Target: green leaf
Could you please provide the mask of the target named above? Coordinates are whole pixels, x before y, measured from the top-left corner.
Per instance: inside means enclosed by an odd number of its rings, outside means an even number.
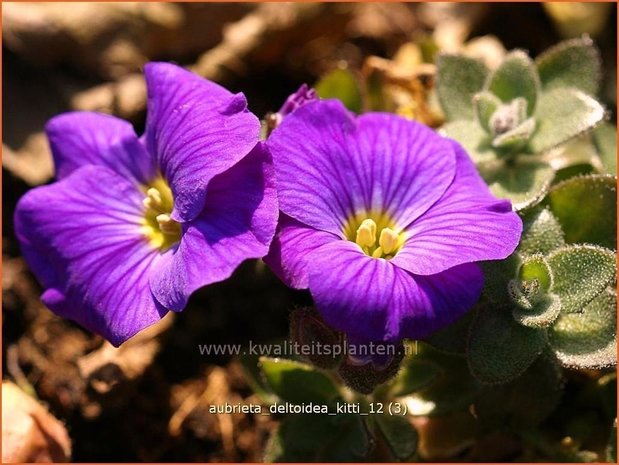
[[[463,356],[437,351],[427,344],[419,343],[417,354],[411,356],[404,361],[403,370],[415,370],[415,365],[420,362],[432,364],[440,367],[441,373],[429,385],[406,396],[398,397],[399,401],[406,403],[409,414],[415,416],[435,416],[457,411],[466,410],[479,391],[480,385],[470,374]]]
[[[472,159],[477,164],[495,161],[497,157],[494,150],[491,146],[490,136],[483,129],[476,120],[459,120],[447,123],[441,127],[441,131],[445,136],[456,140],[463,146]]]
[[[617,463],[617,421],[615,418],[610,434],[609,439],[606,450],[606,461],[613,463]]]
[[[474,96],[473,100],[475,117],[480,125],[486,132],[490,133],[490,127],[489,123],[492,116],[501,105],[502,103],[500,99],[499,99],[490,92],[485,91],[479,93]]]
[[[575,87],[590,95],[598,94],[601,77],[601,61],[599,52],[589,37],[583,37],[564,41],[548,49],[536,58],[536,64],[543,89],[548,90],[563,87]]]
[[[269,463],[278,462],[355,462],[365,457],[369,453],[370,442],[365,428],[360,417],[356,415],[343,415],[331,416],[316,414],[310,415],[291,415],[286,417],[270,437],[265,448],[264,461]]]
[[[616,276],[616,260],[615,253],[607,249],[591,245],[570,245],[554,251],[547,256],[547,261],[554,275],[554,284],[551,290],[561,298],[562,313],[579,312],[613,282]]]
[[[315,86],[315,90],[320,97],[324,99],[332,98],[339,99],[349,110],[357,113],[361,112],[363,106],[362,95],[359,83],[357,79],[352,72],[347,69],[338,68],[321,77]]]
[[[265,380],[274,393],[284,400],[292,403],[315,402],[326,404],[331,403],[339,397],[339,392],[331,380],[326,376],[309,365],[292,360],[261,357],[260,364]]]
[[[603,120],[605,115],[605,108],[593,98],[578,90],[569,88],[557,88],[541,94],[535,116],[537,123],[537,130],[530,140],[529,148],[534,153],[542,153],[562,144],[592,128]]]
[[[441,54],[436,58],[437,74],[436,87],[439,100],[448,121],[463,119],[470,120],[474,119],[473,104],[473,98],[475,94],[482,90],[488,71],[485,65],[480,61],[460,55]]]
[[[552,355],[545,352],[526,370],[524,374],[511,383],[489,387],[483,390],[474,405],[474,411],[484,427],[491,430],[501,429],[506,427],[518,430],[536,426],[552,413],[559,403],[562,393],[563,382],[560,368]]]
[[[545,202],[559,221],[565,234],[565,238],[568,243],[591,243],[614,249],[616,248],[616,240],[617,220],[616,216],[617,198],[617,182],[616,177],[608,175],[586,175],[564,181],[552,187]]]
[[[610,289],[605,291],[596,298],[579,313],[562,313],[549,332],[549,342],[557,357],[564,366],[575,368],[602,368],[616,365],[617,346],[616,331],[616,318],[617,314],[616,301],[616,292]]]
[[[521,263],[521,258],[519,254],[515,253],[503,260],[483,262],[481,264],[485,276],[484,293],[490,300],[496,303],[504,303],[508,294],[508,285],[509,281],[517,277],[518,270]]]
[[[617,172],[617,126],[604,122],[593,130],[593,141],[605,171],[616,176]]]
[[[530,281],[537,280],[543,290],[548,290],[551,286],[553,282],[553,277],[552,270],[550,269],[548,264],[543,256],[538,254],[539,255],[530,256],[524,259],[519,271],[519,279],[523,281]]]
[[[484,384],[498,384],[508,382],[518,377],[529,367],[542,351],[546,343],[546,331],[542,329],[529,328],[515,322],[508,308],[491,305],[479,309],[470,330],[467,355],[469,366],[473,375]]]
[[[418,440],[418,436],[417,432],[408,419],[405,417],[394,415],[386,414],[379,414],[375,416],[376,423],[380,430],[394,458],[399,461],[405,461],[413,456],[417,450]]]
[[[490,77],[486,88],[504,102],[510,102],[519,97],[523,97],[527,102],[527,114],[530,116],[534,111],[540,87],[539,78],[535,67],[532,61],[526,53],[520,50],[516,50],[509,53],[501,64]]]
[[[563,246],[565,244],[564,235],[559,222],[549,209],[548,207],[538,206],[523,213],[523,231],[518,249],[520,253],[529,254],[546,254],[553,250]]]
[[[532,118],[528,118],[518,126],[496,137],[492,141],[492,146],[504,150],[514,151],[523,148],[526,144],[535,130],[536,124],[535,120]]]
[[[533,328],[542,328],[550,326],[559,316],[561,309],[561,303],[559,298],[553,294],[545,294],[544,296],[533,303],[527,308],[523,305],[514,306],[512,309],[512,314],[515,320],[521,325]]]
[[[544,257],[538,254],[526,257],[520,268],[518,279],[511,280],[509,284],[510,297],[515,304],[512,310],[512,315],[517,322],[525,326],[536,328],[547,327],[555,321],[561,309],[560,299],[556,295],[546,292],[551,288],[554,279],[553,274]]]
[[[511,163],[486,169],[486,165],[479,166],[480,172],[488,184],[493,194],[498,197],[510,199],[515,209],[519,210],[533,205],[541,201],[545,195],[554,177],[554,170],[545,163],[520,158]]]
[[[391,391],[393,395],[399,397],[407,395],[426,387],[444,373],[440,366],[428,360],[416,360],[413,358],[400,371],[392,386]]]
[[[465,353],[469,327],[473,316],[473,312],[468,312],[457,320],[444,328],[434,333],[424,341],[436,349],[445,352],[463,355]],[[506,290],[505,285],[507,280],[503,282],[501,300],[505,297]],[[497,263],[495,262],[486,262],[489,263]]]

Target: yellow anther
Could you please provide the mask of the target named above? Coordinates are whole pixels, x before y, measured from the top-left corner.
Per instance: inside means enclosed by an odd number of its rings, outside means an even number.
[[[373,253],[370,255],[374,258],[382,258],[383,254],[383,250],[379,245],[379,247],[375,249]]]
[[[158,189],[150,187],[146,192],[146,196],[143,200],[143,205],[147,208],[151,208],[156,210],[160,210],[163,203],[162,199],[161,194]]]
[[[384,255],[389,255],[397,249],[398,238],[398,234],[390,228],[383,228],[380,234],[379,243],[381,249]]]
[[[362,247],[370,247],[374,245],[376,241],[376,235],[377,227],[376,222],[370,219],[363,220],[356,233],[356,238],[355,242]]]
[[[165,234],[173,234],[177,233],[179,229],[179,225],[176,221],[172,220],[169,214],[160,214],[156,216],[156,220],[159,226],[159,229]]]

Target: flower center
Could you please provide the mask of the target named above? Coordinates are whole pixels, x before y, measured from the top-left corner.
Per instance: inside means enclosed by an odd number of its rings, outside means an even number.
[[[180,240],[181,234],[181,225],[170,217],[173,207],[173,197],[172,192],[167,183],[162,177],[158,177],[148,186],[144,186],[145,196],[143,203],[144,207],[143,230],[144,234],[152,245],[161,250],[166,250]]]
[[[344,233],[347,239],[355,243],[360,246],[364,253],[374,258],[378,258],[391,259],[400,249],[404,241],[404,234],[397,231],[394,222],[389,219],[386,215],[373,215],[364,214],[356,216],[350,220],[344,229]]]

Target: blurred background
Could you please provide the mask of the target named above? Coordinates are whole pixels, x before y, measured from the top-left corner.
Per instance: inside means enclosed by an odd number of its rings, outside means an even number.
[[[256,402],[240,362],[227,357],[201,356],[197,344],[264,342],[286,337],[289,309],[311,302],[305,293],[289,291],[259,262],[246,262],[230,280],[196,292],[185,312],[170,317],[115,351],[101,339],[52,314],[39,303],[40,289],[21,257],[11,228],[15,203],[30,188],[52,181],[53,167],[43,128],[46,121],[58,113],[73,110],[102,111],[130,120],[141,133],[145,118],[145,88],[141,70],[146,61],[173,61],[248,97],[250,109],[260,118],[277,109],[302,82],[313,84],[324,74],[343,66],[355,74],[376,70],[396,76],[398,66],[416,65],[414,51],[443,50],[482,54],[487,61],[499,60],[506,49],[523,48],[533,56],[562,39],[588,33],[601,50],[605,73],[602,99],[616,121],[616,3],[533,3],[461,4],[439,3],[292,4],[154,3],[4,3],[2,7],[3,61],[3,184],[3,328],[2,349],[3,377],[42,401],[62,424],[42,412],[36,422],[24,422],[25,434],[35,446],[23,452],[22,461],[35,458],[66,459],[70,445],[73,461],[260,461],[263,446],[274,424],[272,418],[248,415],[211,415],[206,411],[209,404]],[[453,459],[467,461],[499,461],[517,457],[521,451],[509,446],[465,451]],[[26,402],[14,401],[11,421],[33,414]],[[427,62],[423,72],[432,77],[433,65]]]

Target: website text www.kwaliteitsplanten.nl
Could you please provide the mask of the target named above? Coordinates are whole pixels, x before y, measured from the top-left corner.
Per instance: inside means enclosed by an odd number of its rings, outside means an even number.
[[[257,343],[251,340],[246,344],[199,344],[198,349],[201,356],[258,356],[279,357],[308,356],[328,356],[337,357],[341,355],[360,356],[389,356],[394,355],[399,351],[403,351],[404,355],[410,355],[416,351],[416,344],[397,345],[371,342],[364,344],[329,344],[316,341],[304,344],[294,341],[285,341],[279,344]]]

